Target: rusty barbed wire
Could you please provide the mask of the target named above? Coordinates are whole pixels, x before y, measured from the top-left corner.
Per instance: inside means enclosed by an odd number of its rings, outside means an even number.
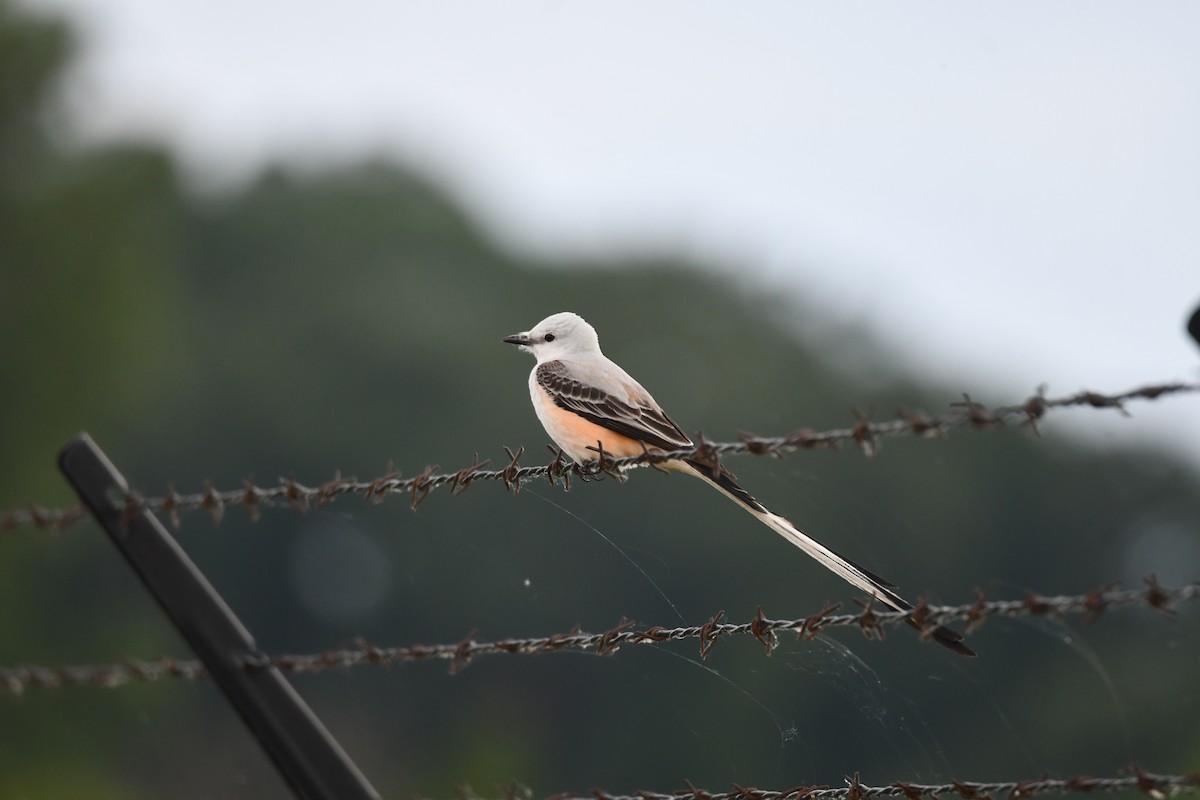
[[[921,602],[910,612],[882,611],[865,602],[858,612],[837,613],[841,606],[827,604],[819,611],[803,618],[768,619],[760,606],[751,622],[728,623],[723,610],[701,625],[669,627],[653,626],[639,628],[635,621],[622,618],[614,628],[598,633],[583,633],[578,625],[566,632],[542,636],[479,641],[473,632],[456,643],[382,647],[359,638],[352,647],[295,655],[248,654],[242,659],[247,670],[272,666],[289,673],[315,673],[333,669],[367,665],[384,666],[430,660],[448,661],[450,674],[458,672],[478,656],[498,654],[533,654],[566,650],[593,651],[598,655],[612,655],[623,646],[698,639],[701,659],[707,658],[719,638],[736,635],[753,635],[769,656],[778,644],[780,633],[795,633],[798,640],[809,640],[831,627],[857,627],[868,640],[883,640],[886,626],[906,622],[911,616],[926,633],[941,623],[966,622],[967,632],[975,632],[992,617],[1056,616],[1079,615],[1085,624],[1093,624],[1105,611],[1144,605],[1172,619],[1177,604],[1200,598],[1200,582],[1173,589],[1162,586],[1150,575],[1141,590],[1119,590],[1114,583],[1080,595],[1043,596],[1032,593],[1016,600],[992,600],[978,588],[974,602],[949,607]],[[27,689],[84,686],[113,688],[136,682],[145,683],[168,679],[194,680],[208,676],[200,662],[166,657],[155,660],[126,659],[119,663],[53,667],[26,665],[0,668],[0,690],[19,695]]]
[[[182,512],[206,510],[215,524],[220,523],[227,507],[241,506],[255,522],[264,507],[290,506],[302,512],[329,504],[342,495],[355,494],[375,503],[393,495],[407,495],[414,510],[437,488],[446,486],[457,496],[479,481],[499,481],[515,495],[525,482],[543,478],[568,490],[574,477],[586,480],[607,476],[624,479],[623,470],[689,456],[719,466],[720,456],[748,454],[781,457],[786,453],[804,449],[833,448],[852,443],[869,457],[877,454],[882,438],[905,436],[924,438],[942,436],[957,428],[989,429],[1004,427],[1015,421],[1037,432],[1037,422],[1051,409],[1082,406],[1116,410],[1129,417],[1124,405],[1129,400],[1153,400],[1164,396],[1200,390],[1200,384],[1175,382],[1146,386],[1112,395],[1086,391],[1059,398],[1046,398],[1043,386],[1023,403],[989,409],[966,395],[947,412],[936,416],[913,410],[899,410],[895,419],[876,423],[857,411],[855,425],[820,432],[803,428],[785,436],[765,437],[742,432],[737,442],[712,442],[698,434],[699,444],[691,448],[613,460],[598,451],[598,461],[585,464],[571,463],[559,449],[547,465],[521,466],[524,449],[505,449],[509,462],[500,468],[489,468],[490,460],[475,455],[472,464],[453,472],[439,472],[436,465],[407,478],[390,466],[383,476],[363,481],[335,474],[333,479],[319,486],[303,485],[290,476],[271,486],[260,486],[245,478],[241,489],[218,490],[209,482],[200,493],[181,494],[171,485],[164,496],[144,498],[132,493],[126,500],[124,514],[129,517],[145,509],[166,514],[174,529],[180,529]],[[29,505],[0,513],[0,532],[29,527],[58,531],[89,515],[81,505],[53,509]]]
[[[733,784],[730,791],[714,792],[702,790],[687,782],[685,789],[672,792],[637,791],[629,794],[617,794],[594,788],[581,794],[563,793],[552,795],[546,800],[865,800],[869,798],[890,797],[918,800],[956,795],[963,800],[989,800],[998,795],[1014,800],[1045,794],[1139,791],[1158,800],[1185,791],[1194,791],[1200,788],[1200,772],[1188,774],[1154,774],[1134,765],[1120,771],[1123,775],[1100,778],[1084,775],[1067,778],[1042,778],[1011,781],[953,781],[937,784],[898,782],[880,786],[864,785],[858,773],[845,777],[845,787],[799,786],[781,790],[770,790]]]

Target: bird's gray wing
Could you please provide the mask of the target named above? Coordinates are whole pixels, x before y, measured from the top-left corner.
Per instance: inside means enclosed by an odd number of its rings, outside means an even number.
[[[690,447],[694,444],[673,421],[651,400],[647,403],[629,403],[599,388],[584,383],[572,377],[568,366],[560,361],[550,361],[539,365],[534,372],[539,386],[547,392],[557,406],[574,413],[598,425],[643,443],[648,447],[670,451]]]

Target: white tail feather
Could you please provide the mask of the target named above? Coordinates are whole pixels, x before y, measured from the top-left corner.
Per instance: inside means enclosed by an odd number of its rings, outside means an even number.
[[[844,580],[897,611],[912,611],[914,607],[893,591],[895,587],[834,552],[807,535],[787,519],[771,512],[759,501],[737,484],[727,475],[699,462],[671,461],[662,466],[695,476],[712,485],[777,533]],[[909,623],[936,641],[961,655],[974,656],[974,652],[963,643],[963,636],[946,627],[937,625],[929,629],[910,616]]]
[[[904,611],[912,610],[912,606],[897,595],[880,580],[868,574],[860,567],[834,552],[806,534],[789,520],[768,510],[758,501],[743,491],[744,497],[740,497],[689,463],[677,461],[676,469],[704,480],[785,539],[847,582],[895,610]]]
[[[770,512],[762,513],[738,503],[758,519],[834,573],[849,583],[896,610],[903,611],[911,610],[912,606],[875,581],[854,564],[843,558],[810,537],[785,518]],[[721,486],[716,487],[729,496]]]

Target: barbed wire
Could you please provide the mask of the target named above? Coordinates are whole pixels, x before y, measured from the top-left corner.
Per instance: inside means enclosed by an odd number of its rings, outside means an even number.
[[[496,481],[515,494],[525,482],[543,478],[568,490],[574,476],[586,481],[607,475],[623,480],[623,470],[684,457],[697,459],[718,468],[721,455],[767,455],[782,458],[785,453],[805,449],[833,448],[852,443],[869,457],[878,453],[883,438],[906,436],[921,438],[942,436],[957,428],[994,429],[1018,422],[1037,433],[1037,423],[1049,410],[1085,406],[1102,409],[1114,409],[1129,417],[1124,403],[1200,390],[1200,384],[1176,382],[1151,385],[1110,395],[1085,390],[1059,398],[1046,398],[1043,387],[1021,404],[989,408],[963,394],[963,401],[951,404],[951,411],[932,416],[922,411],[899,410],[895,419],[877,423],[856,411],[857,421],[852,427],[818,431],[803,428],[785,436],[764,437],[742,432],[737,442],[713,442],[698,433],[698,446],[669,452],[649,452],[633,457],[615,459],[597,449],[597,461],[582,464],[571,462],[561,451],[552,448],[553,460],[540,466],[521,466],[524,448],[514,451],[505,447],[509,462],[501,468],[489,468],[490,460],[475,456],[471,465],[452,472],[440,472],[436,464],[407,479],[390,465],[384,475],[363,481],[335,474],[333,479],[319,486],[307,486],[290,477],[280,479],[278,485],[261,486],[246,478],[241,489],[218,490],[209,482],[200,493],[181,494],[171,485],[164,496],[144,498],[131,493],[123,511],[128,518],[146,509],[166,514],[174,529],[182,527],[181,513],[205,509],[219,525],[228,506],[242,506],[255,522],[264,507],[289,506],[301,511],[329,504],[342,495],[358,495],[377,503],[393,495],[407,495],[414,510],[437,488],[445,486],[456,496],[478,481]],[[59,531],[88,515],[82,505],[51,509],[32,504],[0,513],[0,532],[29,527]]]
[[[1119,590],[1114,583],[1080,595],[1043,596],[1031,593],[1017,600],[992,600],[977,588],[975,602],[947,607],[919,602],[911,612],[883,611],[866,602],[857,613],[837,613],[841,606],[827,604],[819,611],[803,618],[768,619],[760,606],[753,620],[743,623],[728,623],[722,610],[702,625],[639,628],[636,622],[623,617],[614,628],[598,633],[583,633],[577,624],[571,631],[543,636],[478,641],[473,631],[457,643],[387,647],[376,646],[359,637],[352,647],[295,655],[248,654],[241,659],[246,669],[259,669],[272,666],[289,673],[315,673],[333,669],[367,665],[384,666],[430,660],[448,661],[450,674],[458,672],[478,656],[500,654],[533,654],[566,650],[593,651],[599,655],[612,655],[623,646],[698,639],[700,659],[707,659],[719,638],[734,635],[753,635],[769,656],[778,644],[780,633],[796,633],[798,640],[810,640],[828,628],[857,627],[868,640],[883,640],[886,627],[913,619],[926,634],[942,623],[965,622],[968,633],[977,631],[991,617],[1005,617],[1081,615],[1085,624],[1092,624],[1108,610],[1144,605],[1173,619],[1177,604],[1200,598],[1200,582],[1174,589],[1161,586],[1153,576],[1148,576],[1142,590]],[[134,682],[145,683],[168,679],[191,681],[208,676],[200,662],[165,657],[155,660],[127,659],[119,663],[52,667],[29,665],[0,668],[0,690],[19,695],[29,688],[58,688],[70,686],[120,687]]]
[[[721,792],[703,791],[686,781],[686,789],[672,792],[639,791],[628,794],[614,794],[597,788],[581,794],[563,793],[552,795],[546,800],[864,800],[881,797],[900,797],[910,800],[956,795],[963,800],[989,800],[995,795],[1003,795],[1013,800],[1049,793],[1059,794],[1104,792],[1139,791],[1159,800],[1183,791],[1194,791],[1200,787],[1200,772],[1174,775],[1149,773],[1135,764],[1123,770],[1124,775],[1100,778],[1084,775],[1061,779],[1045,777],[1027,780],[982,782],[953,780],[947,783],[933,784],[898,782],[880,786],[864,785],[858,773],[846,778],[846,786],[836,788],[825,786],[799,786],[782,790],[769,790],[732,784],[732,790]],[[506,794],[506,800],[516,800],[518,793],[515,787]]]

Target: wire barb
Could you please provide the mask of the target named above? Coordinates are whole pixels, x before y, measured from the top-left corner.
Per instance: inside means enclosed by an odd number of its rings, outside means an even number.
[[[436,487],[449,486],[453,496],[464,492],[476,481],[499,481],[515,495],[526,481],[545,477],[554,484],[560,477],[568,490],[572,475],[588,481],[605,475],[622,480],[626,469],[646,465],[654,466],[679,458],[699,459],[719,470],[724,469],[719,460],[723,455],[767,455],[780,458],[786,453],[800,449],[837,448],[839,444],[853,443],[869,457],[879,453],[882,438],[908,436],[919,438],[943,436],[955,428],[992,429],[1016,422],[1037,431],[1036,424],[1049,409],[1085,406],[1101,409],[1115,409],[1128,416],[1124,404],[1131,400],[1154,400],[1167,395],[1200,391],[1200,383],[1170,383],[1146,386],[1109,396],[1086,390],[1063,398],[1046,399],[1043,388],[1023,403],[989,409],[966,396],[943,415],[931,416],[919,411],[901,410],[893,420],[876,423],[857,411],[854,426],[820,432],[803,429],[784,436],[766,437],[740,433],[738,442],[712,442],[700,436],[698,446],[669,452],[648,452],[620,459],[600,450],[596,461],[585,463],[567,462],[560,450],[547,465],[523,466],[518,463],[525,450],[505,448],[510,462],[500,469],[492,469],[476,454],[472,465],[453,472],[439,473],[433,465],[412,478],[404,478],[389,465],[383,476],[365,482],[339,475],[317,488],[307,487],[289,477],[272,486],[258,486],[247,478],[240,489],[219,491],[209,482],[199,494],[180,494],[170,484],[165,496],[138,499],[139,508],[165,512],[176,529],[182,512],[207,509],[216,525],[222,521],[226,506],[242,505],[254,521],[265,507],[288,506],[301,511],[328,504],[342,494],[358,494],[375,503],[395,494],[408,494],[411,507],[416,509]],[[31,527],[58,532],[88,515],[80,505],[57,509],[29,505],[0,513],[0,532]]]
[[[798,641],[809,641],[829,627],[858,627],[869,640],[880,640],[886,626],[907,622],[919,612],[923,628],[958,621],[968,621],[968,630],[977,630],[988,618],[1048,615],[1080,615],[1086,620],[1098,602],[1107,611],[1144,605],[1173,619],[1177,604],[1200,598],[1200,581],[1177,589],[1162,587],[1152,576],[1145,579],[1148,589],[1120,590],[1111,585],[1084,594],[1067,596],[1029,595],[1021,600],[990,600],[977,588],[977,599],[969,604],[943,606],[924,604],[910,612],[877,610],[868,602],[859,613],[836,613],[840,606],[827,604],[813,615],[791,619],[770,619],[760,609],[749,623],[729,623],[722,610],[702,625],[672,627],[654,626],[639,628],[637,622],[622,617],[615,627],[599,633],[584,633],[577,623],[570,631],[543,636],[480,641],[474,630],[456,643],[383,647],[356,638],[354,646],[309,654],[245,657],[242,664],[250,670],[272,665],[285,672],[312,673],[362,665],[389,666],[395,664],[432,660],[448,661],[451,674],[459,672],[479,656],[498,654],[533,654],[568,650],[593,650],[600,656],[614,655],[623,645],[652,644],[670,641],[698,640],[701,659],[707,658],[721,636],[753,636],[770,655],[777,645],[780,632],[795,633]],[[0,690],[17,695],[30,688],[58,688],[66,686],[120,687],[133,682],[154,682],[170,678],[193,680],[207,675],[199,662],[164,657],[154,661],[127,659],[120,663],[53,667],[30,665],[0,667]]]

